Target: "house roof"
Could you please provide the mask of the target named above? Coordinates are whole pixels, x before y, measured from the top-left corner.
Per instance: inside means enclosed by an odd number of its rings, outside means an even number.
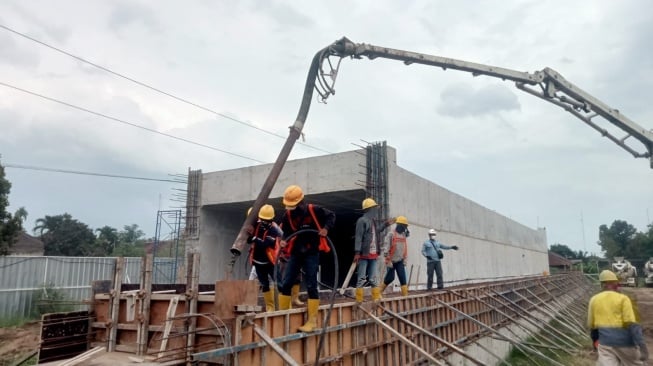
[[[550,251],[548,251],[549,266],[552,267],[556,267],[571,266],[573,262],[560,255],[554,252]]]
[[[28,234],[22,231],[18,236],[18,240],[13,244],[9,250],[9,255],[43,255],[44,251],[44,246],[43,242],[39,239]]]

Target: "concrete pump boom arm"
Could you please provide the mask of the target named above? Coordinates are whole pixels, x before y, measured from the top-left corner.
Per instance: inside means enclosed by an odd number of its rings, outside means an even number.
[[[565,79],[557,72],[549,68],[531,73],[437,56],[424,54],[353,42],[344,37],[317,52],[312,61],[309,71],[300,108],[295,123],[290,128],[290,133],[259,194],[231,249],[232,256],[230,267],[234,264],[246,243],[247,234],[246,230],[248,226],[254,223],[258,211],[267,199],[297,139],[301,134],[310,106],[314,91],[318,93],[320,101],[325,102],[329,96],[335,94],[334,86],[342,59],[346,57],[375,59],[382,58],[397,60],[409,65],[413,63],[439,67],[445,70],[450,69],[469,72],[475,76],[482,75],[513,81],[517,88],[560,107],[575,116],[630,153],[637,158],[648,158],[653,169],[653,133],[632,121],[615,109],[611,108]],[[627,133],[622,138],[615,136],[594,121],[598,116]],[[631,137],[644,144],[644,149],[639,152],[624,142]]]
[[[407,65],[415,63],[462,71],[469,72],[475,76],[482,75],[513,81],[519,89],[538,97],[560,107],[569,112],[630,153],[637,158],[649,158],[653,169],[653,132],[647,130],[620,113],[617,109],[613,109],[580,88],[568,81],[553,69],[548,68],[531,73],[437,56],[418,53],[365,44],[356,44],[344,38],[333,44],[334,55],[342,58],[349,56],[356,58],[366,57],[370,59],[383,58],[398,60]],[[593,119],[601,117],[627,134],[620,138],[615,136],[605,129],[596,124]],[[637,139],[644,145],[644,151],[638,151],[624,143],[630,137]]]

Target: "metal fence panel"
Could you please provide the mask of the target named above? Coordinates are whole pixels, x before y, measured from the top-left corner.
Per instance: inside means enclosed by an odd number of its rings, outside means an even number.
[[[86,307],[81,305],[82,300],[90,298],[91,294],[90,289],[91,282],[97,280],[113,280],[116,257],[68,257],[2,256],[0,260],[0,319],[29,318],[34,314],[38,300],[48,298],[48,292],[61,294],[64,300],[63,304],[75,310],[82,310]],[[153,283],[177,283],[175,273],[177,266],[174,258],[154,258]],[[126,264],[122,283],[140,283],[141,269],[141,258],[125,258]]]

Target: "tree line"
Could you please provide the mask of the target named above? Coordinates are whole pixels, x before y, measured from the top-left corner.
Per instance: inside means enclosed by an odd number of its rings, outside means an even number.
[[[623,220],[615,220],[609,227],[604,224],[599,227],[599,239],[598,244],[601,248],[605,258],[610,260],[615,257],[620,256],[630,259],[639,259],[646,260],[653,257],[653,224],[648,225],[647,230],[640,232],[634,226]],[[550,250],[568,259],[579,259],[585,261],[593,258],[587,252],[581,251],[574,251],[564,244],[557,243],[550,246]]]
[[[146,240],[144,232],[135,224],[124,226],[122,230],[107,226],[93,230],[87,225],[75,219],[68,212],[60,215],[46,216],[37,220],[33,231],[44,244],[44,255],[53,256],[142,256],[145,252],[146,243],[152,240]],[[9,195],[11,188],[11,183],[6,179],[4,167],[0,163],[0,255],[9,255],[12,246],[16,243],[21,232],[25,232],[24,223],[27,217],[27,211],[21,207],[13,214],[7,211],[9,204]]]

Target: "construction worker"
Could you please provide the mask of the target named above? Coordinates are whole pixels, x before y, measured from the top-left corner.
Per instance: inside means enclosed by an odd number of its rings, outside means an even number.
[[[297,329],[303,332],[312,332],[317,326],[317,318],[320,301],[319,297],[317,277],[320,251],[329,251],[330,247],[326,243],[326,236],[335,224],[335,213],[319,205],[307,204],[304,200],[304,194],[300,186],[290,185],[284,192],[283,201],[286,211],[281,220],[281,226],[284,232],[284,239],[301,230],[308,229],[318,230],[318,236],[313,233],[301,233],[288,240],[281,241],[281,247],[289,247],[290,256],[283,275],[279,298],[279,309],[284,310],[290,308],[292,288],[299,273],[303,268],[308,297],[307,312],[308,316],[305,324]]]
[[[378,286],[378,280],[376,266],[381,250],[379,243],[380,232],[395,221],[389,220],[380,225],[375,221],[378,214],[378,205],[374,199],[370,198],[366,198],[362,202],[363,215],[356,221],[355,236],[354,261],[357,263],[357,279],[355,297],[357,303],[362,303],[364,295],[364,285],[368,282],[371,287],[373,301],[377,301],[381,299],[381,290]]]
[[[456,245],[448,246],[436,240],[437,232],[435,229],[430,229],[428,235],[429,235],[429,239],[423,243],[421,253],[427,260],[427,290],[431,290],[433,283],[433,275],[435,272],[437,283],[437,289],[443,289],[443,278],[441,261],[443,257],[442,249],[447,250],[451,249],[456,250],[460,249]]]
[[[640,318],[629,297],[618,292],[619,286],[619,280],[613,271],[605,270],[599,274],[599,280],[603,291],[593,296],[589,301],[587,325],[590,330],[592,339],[598,352],[598,358],[597,365],[606,366],[615,366],[644,365],[649,357],[647,347],[642,332],[642,328],[638,322]]]
[[[386,273],[383,282],[380,287],[381,294],[388,285],[394,281],[395,275],[395,271],[401,286],[401,292],[404,297],[408,294],[408,289],[406,277],[407,244],[408,228],[408,222],[406,216],[398,216],[395,221],[396,223],[394,230],[388,233],[384,240],[383,251],[385,259]]]
[[[277,224],[273,222],[275,215],[274,207],[266,203],[259,211],[258,216],[258,220],[254,226],[247,240],[252,245],[250,249],[250,260],[256,271],[257,277],[261,286],[266,307],[266,312],[275,311],[274,287],[270,286],[270,277],[274,278],[274,267],[278,250],[277,240],[283,236],[283,232]]]

